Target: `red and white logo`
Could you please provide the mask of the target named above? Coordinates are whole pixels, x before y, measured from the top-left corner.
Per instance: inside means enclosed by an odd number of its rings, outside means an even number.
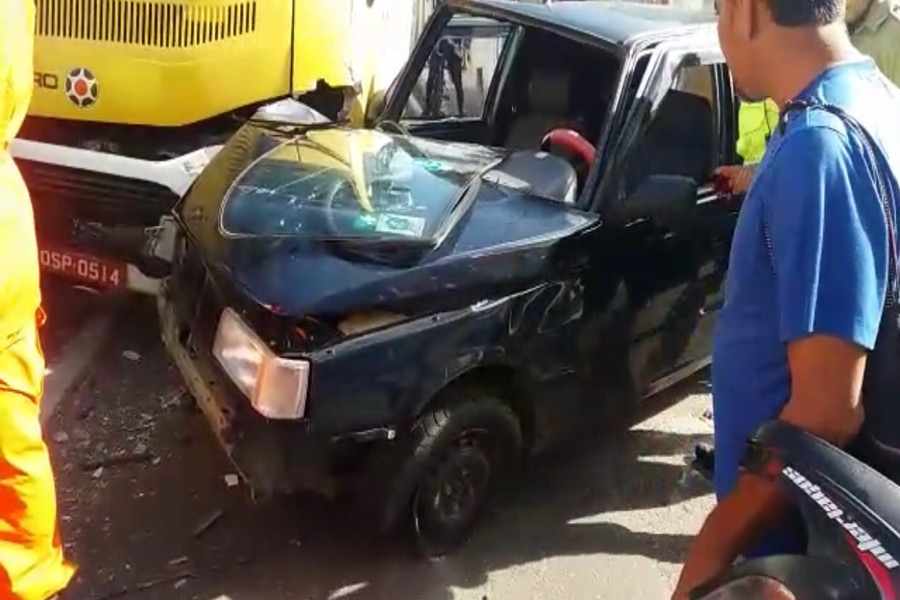
[[[99,86],[98,81],[90,71],[84,68],[75,68],[70,71],[66,78],[65,87],[65,91],[67,96],[72,103],[81,108],[87,108],[95,104],[98,98]]]

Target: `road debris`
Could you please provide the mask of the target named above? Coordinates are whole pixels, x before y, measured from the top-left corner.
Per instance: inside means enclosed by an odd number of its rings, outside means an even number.
[[[118,598],[126,597],[134,593],[144,591],[174,582],[177,589],[183,586],[191,579],[196,578],[193,573],[186,571],[169,576],[152,579],[137,583],[132,587],[122,587],[98,596],[94,596],[91,600],[112,600]]]
[[[217,523],[225,513],[225,511],[221,509],[216,509],[208,514],[195,528],[193,532],[193,537],[199,537]]]
[[[238,486],[240,481],[238,475],[231,473],[224,475],[225,484],[230,488]]]
[[[104,469],[105,468],[101,466],[99,467],[98,467],[93,471],[92,476],[95,480],[101,477],[103,473]]]
[[[138,463],[151,461],[155,456],[145,448],[142,453],[135,452],[131,453],[121,453],[95,460],[82,463],[81,466],[84,471],[90,471],[107,467]]]
[[[66,443],[69,439],[69,435],[64,431],[59,431],[53,434],[53,440],[58,443]]]
[[[131,350],[125,350],[122,354],[123,357],[131,361],[135,362],[140,360],[141,356],[138,352]]]
[[[182,407],[184,403],[184,390],[178,390],[177,392],[164,396],[160,400],[160,406],[163,410],[167,410],[171,408],[175,408]]]
[[[171,567],[182,565],[188,562],[188,556],[180,556],[180,557],[170,560],[168,564]]]
[[[121,428],[121,430],[128,433],[132,433],[145,432],[156,424],[152,422],[143,422],[136,425],[127,426]]]
[[[188,580],[194,578],[194,574],[188,571],[184,571],[168,576],[164,576],[136,584],[134,591],[143,591],[170,583],[175,582],[176,589],[187,583]],[[180,586],[178,582],[184,582]]]

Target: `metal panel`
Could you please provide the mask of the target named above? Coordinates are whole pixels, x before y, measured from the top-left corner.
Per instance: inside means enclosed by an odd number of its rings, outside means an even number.
[[[27,160],[18,160],[17,163],[29,188],[38,218],[38,227],[42,226],[45,220],[65,224],[77,217],[82,220],[95,221],[108,225],[137,226],[147,227],[157,225],[161,215],[169,213],[178,199],[177,194],[158,184],[84,170],[66,168],[55,165]],[[41,219],[41,214],[54,214],[56,219]],[[68,231],[54,233],[66,235]]]
[[[200,3],[151,0],[36,0],[36,32],[38,36],[47,37],[117,43],[138,46],[162,48],[187,48],[220,41],[252,33],[257,28],[257,0],[243,0]]]

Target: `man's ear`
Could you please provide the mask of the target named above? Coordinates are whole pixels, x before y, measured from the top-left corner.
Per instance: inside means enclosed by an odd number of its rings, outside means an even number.
[[[772,16],[769,0],[744,0],[748,5],[747,9],[748,37],[748,41],[752,41],[759,37],[763,30],[774,22]]]
[[[751,20],[755,11],[754,5],[759,0],[726,0],[729,4],[729,22],[731,30],[736,38],[742,42],[746,43],[752,39],[754,28],[753,24]]]

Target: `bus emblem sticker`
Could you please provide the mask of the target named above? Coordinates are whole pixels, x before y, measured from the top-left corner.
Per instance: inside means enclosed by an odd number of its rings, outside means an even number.
[[[98,98],[99,86],[98,82],[90,70],[83,68],[75,68],[70,71],[66,78],[65,87],[65,91],[67,96],[71,102],[80,108],[87,108],[95,104]]]

